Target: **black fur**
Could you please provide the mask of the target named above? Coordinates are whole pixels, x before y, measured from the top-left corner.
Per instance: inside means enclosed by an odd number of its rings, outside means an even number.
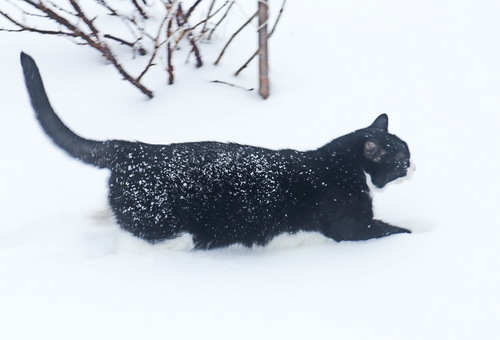
[[[264,245],[277,235],[302,231],[317,231],[337,241],[370,239],[410,231],[373,219],[372,204],[365,173],[370,174],[373,185],[380,187],[397,178],[405,176],[409,165],[410,152],[405,142],[387,132],[388,118],[385,114],[379,116],[372,125],[336,139],[317,150],[302,152],[294,150],[272,150],[245,145],[207,142],[159,145],[113,140],[102,142],[87,140],[76,135],[65,126],[54,112],[47,98],[37,66],[31,57],[22,53],[21,58],[25,79],[32,105],[43,128],[56,144],[71,155],[87,163],[110,170],[109,189],[109,203],[120,226],[135,235],[152,243],[174,238],[184,233],[191,233],[196,248],[210,249],[238,243],[245,246]]]

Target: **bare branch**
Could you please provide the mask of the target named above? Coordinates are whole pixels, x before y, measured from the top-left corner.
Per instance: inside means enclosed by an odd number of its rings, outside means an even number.
[[[115,36],[108,34],[106,34],[102,37],[104,38],[116,41],[123,45],[129,46],[130,47],[137,51],[141,56],[146,56],[147,52],[145,48],[139,45],[138,46],[139,39],[133,42],[130,42]]]
[[[252,91],[255,89],[253,88],[247,88],[237,85],[228,82],[217,80],[213,80],[212,83],[215,83],[227,85],[233,87],[234,87],[248,91]]]
[[[204,25],[202,29],[202,33],[204,33],[206,30],[206,26],[208,21],[211,14],[211,12],[215,3],[215,0],[212,0],[211,4],[210,5],[209,9],[207,13],[206,20],[204,21]]]
[[[234,4],[234,0],[233,2],[232,0],[228,8],[225,13],[222,17],[215,25],[210,31],[210,33],[207,39],[207,40],[211,40],[212,35],[214,32],[226,17],[228,14],[230,10]]]
[[[151,99],[153,93],[141,83],[147,73],[156,65],[160,53],[166,54],[167,65],[166,70],[170,83],[174,82],[173,54],[179,44],[184,40],[190,44],[188,59],[194,54],[196,67],[203,65],[200,41],[204,39],[209,40],[235,7],[235,0],[226,0],[219,3],[215,0],[207,0],[208,10],[199,21],[193,22],[194,13],[200,6],[202,0],[193,0],[187,12],[182,11],[182,0],[129,0],[128,10],[120,10],[109,0],[94,0],[98,5],[103,7],[107,16],[98,16],[88,7],[83,6],[84,2],[77,0],[68,0],[64,2],[53,0],[0,0],[6,2],[13,10],[0,8],[0,18],[4,18],[5,27],[0,26],[0,32],[32,32],[43,34],[70,37],[75,44],[89,46],[96,50],[115,67],[119,74]],[[128,73],[111,49],[119,44],[131,49],[134,57],[138,54],[149,55],[147,62],[136,78]],[[100,29],[99,24],[111,16],[122,23],[121,29],[125,28],[125,34],[115,30],[106,32]],[[215,63],[218,64],[229,46],[243,29],[253,21],[258,14],[257,11],[231,36],[220,53]],[[283,10],[283,5],[276,22],[268,37],[272,35]],[[26,19],[37,19],[36,25]],[[253,58],[252,58],[240,69],[244,69]],[[214,81],[222,84],[233,85],[220,81]],[[159,22],[149,18],[160,18]],[[215,26],[208,21],[214,20]],[[166,43],[166,50],[161,48]],[[153,6],[153,2],[161,7]],[[261,2],[268,0],[257,0]]]
[[[173,52],[171,44],[171,40],[172,34],[171,30],[172,26],[173,18],[170,18],[168,23],[167,30],[167,72],[169,77],[168,78],[168,84],[171,85],[174,83],[174,69],[172,65],[172,54]]]
[[[93,23],[93,20],[88,19],[88,18],[83,11],[79,5],[75,0],[69,0],[71,4],[76,11],[77,13],[79,18],[82,19],[89,28],[91,30],[92,34],[94,37],[98,37],[99,32],[98,31],[95,27]]]
[[[221,52],[214,64],[217,65],[221,59],[230,43],[232,42],[237,35],[238,34],[258,15],[258,11],[257,11],[231,36],[229,40],[224,47]]]
[[[273,35],[279,22],[283,12],[286,1],[287,0],[283,0],[283,2],[275,22],[272,29],[270,33],[268,33],[268,39]],[[250,63],[258,54],[259,50],[257,49],[255,53],[235,72],[235,76],[238,76],[243,70],[247,68]]]
[[[230,1],[228,0],[219,8],[207,18],[197,23],[195,26],[191,27],[187,24],[187,20],[183,19],[184,25],[179,25],[181,34],[176,38],[176,43],[175,48],[177,48],[178,43],[187,35],[188,35],[192,34],[195,29],[199,26],[205,23],[209,20],[225,7]],[[206,32],[202,32],[195,38],[195,42],[197,42],[201,40]],[[186,17],[184,14],[184,18]],[[190,51],[193,52],[193,50]]]
[[[48,1],[47,3],[49,4],[57,10],[67,14],[76,18],[78,18],[78,16],[77,14],[70,11],[71,10],[66,10],[66,9],[56,4],[52,1]]]
[[[196,59],[196,67],[198,68],[202,66],[203,64],[200,52],[195,40],[192,34],[192,30],[188,30],[189,32],[187,36],[188,39],[192,47],[192,51],[195,55]],[[181,4],[179,4],[177,10],[176,14],[177,22],[179,27],[184,27],[188,26],[187,21],[186,23],[185,17],[182,10]]]
[[[259,49],[258,53],[259,57],[259,94],[266,100],[269,96],[269,81],[268,44],[268,0],[259,0],[258,7],[258,11],[259,13],[258,18],[259,28],[258,32],[259,38]]]
[[[283,2],[277,17],[272,29],[268,36],[269,38],[273,35],[280,20],[287,0],[283,0]]]
[[[115,58],[113,54],[109,50],[109,54],[106,58],[111,61],[114,65],[115,67],[124,78],[135,86],[144,94],[150,98],[150,99],[153,98],[153,92],[144,86],[138,81],[130,76],[123,68],[118,62]]]
[[[202,0],[197,0],[189,9],[186,13],[185,16],[186,21],[188,21],[191,15],[196,8]]]
[[[257,49],[253,55],[235,72],[235,76],[238,76],[243,70],[247,68],[250,63],[258,54],[259,50]]]
[[[169,18],[166,16],[163,20],[158,30],[158,32],[155,41],[155,45],[153,51],[153,52],[147,65],[143,71],[136,79],[137,82],[141,82],[140,81],[150,68],[150,67],[155,66],[154,61],[161,45],[160,40],[161,34],[163,30],[165,23]],[[172,19],[173,18],[170,18],[170,23]]]
[[[117,37],[113,36],[109,34],[106,34],[102,37],[109,39],[119,42],[119,43],[130,47],[134,47],[134,43],[129,42]]]
[[[152,91],[148,89],[137,80],[132,77],[122,66],[118,61],[107,44],[103,41],[99,40],[98,35],[98,31],[93,24],[93,20],[89,19],[74,0],[70,0],[70,3],[77,12],[79,18],[84,21],[91,31],[91,35],[87,34],[81,30],[75,25],[61,15],[57,13],[52,9],[46,6],[41,2],[37,2],[30,0],[22,0],[26,3],[42,12],[49,18],[66,28],[71,33],[67,33],[63,31],[58,32],[39,30],[35,28],[27,26],[23,27],[24,26],[3,13],[1,14],[23,30],[31,31],[44,34],[53,34],[66,35],[81,39],[88,45],[99,51],[103,56],[105,58],[112,63],[119,73],[128,81],[150,98],[154,97]]]
[[[214,12],[209,16],[192,27],[192,31],[193,30],[202,24],[203,24],[207,23],[210,19],[218,14],[230,1],[228,0],[220,7]],[[205,34],[208,31],[203,31],[202,29],[201,35]]]
[[[138,3],[136,0],[132,0],[133,5],[134,5],[142,17],[144,19],[148,19],[148,17],[146,13],[145,13],[143,9]]]
[[[67,36],[76,37],[75,33],[69,32],[60,31],[46,30],[40,29],[29,26],[26,25],[18,21],[11,17],[6,13],[2,11],[0,11],[0,15],[4,17],[9,21],[18,27],[20,28],[18,29],[10,29],[0,28],[0,31],[11,32],[21,32],[26,31],[50,35],[63,35]]]

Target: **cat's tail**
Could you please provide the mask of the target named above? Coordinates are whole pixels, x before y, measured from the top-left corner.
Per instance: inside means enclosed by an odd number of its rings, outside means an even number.
[[[80,137],[70,130],[59,118],[53,109],[46,94],[42,80],[37,66],[34,60],[28,55],[22,52],[21,55],[21,61],[26,85],[31,101],[32,106],[36,114],[37,119],[44,130],[57,145],[72,156],[89,164],[97,166],[101,168],[108,168],[112,162],[110,149],[112,141],[105,141],[103,142],[90,140]]]

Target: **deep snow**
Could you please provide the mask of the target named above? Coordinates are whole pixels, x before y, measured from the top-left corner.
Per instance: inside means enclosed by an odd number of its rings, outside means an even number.
[[[419,1],[369,0],[309,2],[290,0],[271,43],[272,95],[266,102],[255,93],[210,82],[215,79],[233,82],[248,88],[256,86],[255,63],[238,79],[231,75],[253,52],[251,30],[228,52],[220,66],[207,65],[198,70],[177,60],[177,84],[168,87],[163,72],[153,72],[146,80],[156,93],[156,99],[147,100],[88,48],[76,46],[64,39],[27,34],[0,33],[0,153],[2,157],[0,184],[2,221],[0,227],[0,338],[5,339],[306,339],[497,339],[500,334],[500,223],[498,219],[498,130],[500,126],[500,2],[494,1]],[[238,248],[193,252],[150,246],[122,232],[106,216],[106,171],[100,171],[67,157],[48,140],[35,121],[23,84],[19,58],[20,50],[30,53],[37,61],[55,109],[69,126],[85,137],[100,139],[119,138],[155,143],[208,140],[228,141],[274,148],[313,149],[341,135],[370,124],[379,113],[386,112],[390,116],[389,130],[408,142],[418,169],[412,179],[373,193],[377,217],[415,232],[366,242],[334,243],[319,237],[305,241],[289,240],[290,245],[251,250]],[[202,46],[208,62],[214,59],[232,29],[225,27],[213,44]],[[251,5],[241,2],[238,13],[252,13]],[[132,67],[141,60],[129,60]]]

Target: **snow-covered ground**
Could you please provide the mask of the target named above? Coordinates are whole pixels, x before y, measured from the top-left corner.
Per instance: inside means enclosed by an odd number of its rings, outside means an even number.
[[[500,2],[496,1],[426,0],[421,1],[393,0],[288,1],[282,21],[271,41],[272,95],[266,102],[253,92],[210,82],[215,79],[256,87],[255,64],[237,79],[231,75],[253,52],[251,31],[227,52],[220,67],[211,65],[232,30],[227,26],[212,44],[201,47],[208,64],[199,71],[177,59],[177,84],[166,87],[164,72],[152,72],[145,81],[156,91],[156,99],[148,100],[125,81],[93,51],[57,37],[0,33],[0,214],[0,339],[433,339],[500,339],[500,237],[499,206],[500,52]],[[366,242],[333,243],[320,237],[304,242],[289,239],[289,247],[249,250],[238,248],[193,252],[148,245],[120,231],[106,216],[106,171],[96,170],[66,156],[51,143],[36,123],[24,87],[19,60],[20,50],[31,54],[39,64],[50,97],[61,118],[82,136],[98,139],[118,138],[160,143],[206,140],[229,141],[275,148],[312,149],[346,133],[368,125],[383,111],[390,115],[389,129],[407,141],[418,169],[412,179],[373,193],[377,217],[415,232]],[[239,3],[238,13],[251,14],[253,4]],[[270,1],[275,12],[282,2]]]

